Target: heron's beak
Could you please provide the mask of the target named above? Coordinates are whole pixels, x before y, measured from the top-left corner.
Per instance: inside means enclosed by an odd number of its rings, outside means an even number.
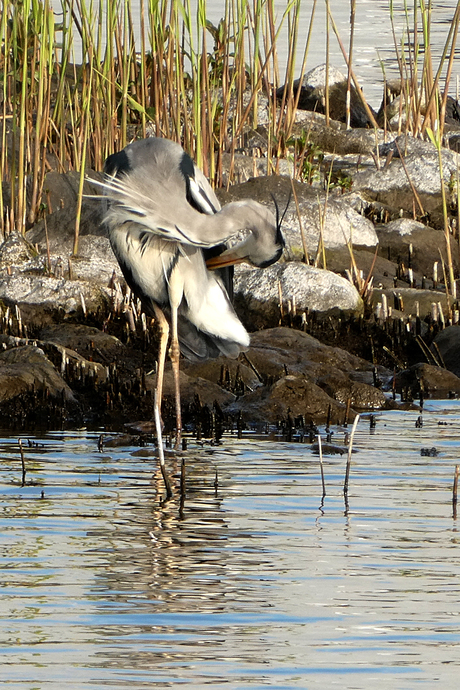
[[[206,265],[208,269],[213,270],[220,268],[245,262],[248,259],[239,255],[231,252],[225,252],[218,256],[211,258],[206,261]]]

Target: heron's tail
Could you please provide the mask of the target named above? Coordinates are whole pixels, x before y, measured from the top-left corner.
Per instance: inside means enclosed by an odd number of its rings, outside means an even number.
[[[247,334],[247,340],[242,338],[239,341],[235,340],[225,339],[205,332],[200,330],[186,318],[179,315],[178,322],[178,333],[181,351],[188,360],[193,361],[199,361],[224,356],[235,359],[241,351],[247,351],[249,344],[249,335]]]

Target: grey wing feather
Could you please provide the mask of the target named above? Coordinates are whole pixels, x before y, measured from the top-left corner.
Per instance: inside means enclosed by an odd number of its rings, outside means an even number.
[[[128,175],[121,175],[117,177],[109,177],[103,182],[96,183],[104,189],[104,194],[111,203],[105,217],[105,222],[109,225],[119,225],[131,221],[143,226],[153,233],[171,241],[176,241],[198,247],[210,247],[216,244],[216,233],[206,231],[206,222],[214,216],[213,206],[220,204],[211,189],[199,191],[199,186],[191,179],[190,192],[200,205],[202,212],[196,210],[188,203],[183,189],[175,191],[174,180],[169,180],[169,185],[157,183],[157,193],[152,194],[150,181],[142,174],[132,170]],[[231,229],[227,230],[224,225],[217,224],[217,241],[223,241],[233,234]]]
[[[211,215],[221,210],[221,205],[215,193],[201,169],[194,165],[194,178],[189,178],[190,186],[190,191],[193,198],[199,209],[206,214]]]
[[[143,186],[141,188],[138,182],[133,183],[133,173],[119,177],[111,177],[102,182],[97,182],[98,186],[103,187],[104,195],[111,203],[105,217],[105,222],[109,225],[119,225],[131,221],[143,226],[153,233],[171,241],[185,242],[197,246],[209,246],[202,242],[194,240],[187,231],[185,222],[181,228],[177,222],[170,221],[167,213],[162,212],[159,205],[154,198],[144,193]]]

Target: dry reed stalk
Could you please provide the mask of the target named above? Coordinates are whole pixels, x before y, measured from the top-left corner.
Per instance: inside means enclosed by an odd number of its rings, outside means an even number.
[[[326,127],[330,126],[329,125],[329,69],[330,47],[330,0],[326,0],[326,52],[325,85],[325,119]]]
[[[292,129],[295,122],[296,114],[301,93],[301,88],[298,88],[292,103],[289,97],[287,99],[287,108],[283,121],[281,118],[281,114],[283,111],[283,102],[281,103],[280,108],[279,128],[278,128],[276,133],[278,135],[282,125],[287,140],[291,135]],[[300,72],[298,79],[299,87],[302,83],[306,68],[306,64],[311,38],[313,31],[313,25],[316,8],[317,0],[313,0],[307,36]],[[292,96],[293,90],[291,87],[289,90],[289,96]],[[283,100],[285,97],[285,92],[283,95]],[[289,85],[286,81],[286,87]],[[288,73],[288,68],[285,72]]]
[[[395,140],[395,144],[399,154],[402,165],[410,186],[416,202],[419,207],[420,212],[422,216],[425,215],[425,212],[419,195],[413,183],[406,165],[404,159],[403,155],[396,139]]]
[[[181,464],[180,487],[180,495],[181,507],[183,508],[186,496],[186,467],[185,458],[181,458]]]
[[[300,207],[298,201],[297,195],[295,189],[294,181],[291,177],[291,185],[292,191],[294,198],[299,225],[302,244],[303,252],[303,262],[308,265],[310,263],[307,245],[306,242],[305,231],[302,220],[301,216]]]
[[[354,84],[357,93],[365,110],[370,122],[374,128],[378,129],[378,125],[361,89],[353,70],[350,62],[342,42],[336,25],[329,7],[328,13],[334,33],[336,36],[338,43]]]
[[[444,125],[444,121],[441,117],[443,112],[445,113],[445,107],[455,51],[455,45],[458,33],[460,17],[460,2],[457,2],[456,10],[453,19],[450,23],[450,27],[443,51],[435,77],[433,79],[431,54],[429,46],[429,35],[430,25],[429,21],[426,31],[428,43],[426,43],[428,50],[427,54],[428,58],[426,81],[430,88],[426,109],[432,120],[432,124],[431,128],[435,131],[439,130],[441,136]],[[445,82],[445,87],[442,102],[444,105],[439,106],[439,102],[434,103],[438,98],[438,86],[446,57],[449,50],[449,45],[451,43],[450,54]],[[427,126],[429,126],[429,118],[426,117],[421,129],[422,133],[426,131]],[[439,127],[434,127],[436,122]],[[423,6],[423,0],[419,0]]]
[[[350,120],[351,122],[351,69],[353,53],[354,25],[355,27],[356,0],[350,0],[350,33],[349,52],[348,54],[349,58],[347,80],[346,110],[346,121],[347,129],[351,128]]]

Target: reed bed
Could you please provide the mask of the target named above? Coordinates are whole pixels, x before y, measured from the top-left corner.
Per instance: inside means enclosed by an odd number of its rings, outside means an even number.
[[[75,170],[80,172],[80,201],[76,216],[74,254],[78,249],[78,233],[84,177],[88,168],[100,170],[107,155],[123,148],[130,139],[151,134],[176,139],[188,150],[215,186],[223,184],[223,153],[231,155],[245,144],[246,133],[260,123],[260,102],[265,104],[264,122],[267,129],[269,172],[276,171],[276,159],[289,154],[294,157],[294,169],[300,180],[304,174],[305,146],[297,146],[291,135],[299,94],[293,89],[293,80],[305,74],[317,0],[312,0],[309,26],[300,26],[300,0],[287,0],[283,14],[276,14],[274,0],[226,0],[220,22],[212,26],[207,17],[206,0],[198,0],[195,11],[188,0],[143,0],[135,29],[130,0],[61,0],[61,5],[52,9],[49,0],[2,0],[0,22],[0,174],[2,185],[0,196],[0,231],[4,237],[12,228],[22,233],[48,211],[43,191],[46,173],[53,168],[63,172]],[[440,64],[433,67],[430,50],[420,50],[420,44],[429,45],[431,2],[415,0],[410,10],[407,3],[407,32],[413,36],[412,42],[400,41],[394,28],[395,46],[405,98],[406,128],[421,137],[428,126],[435,133],[441,132],[460,16],[458,3]],[[352,30],[347,54],[334,23],[332,2],[327,1],[328,27],[325,54],[327,64],[332,27],[348,66],[348,84],[360,89],[352,68],[353,38]],[[281,33],[288,34],[287,65],[280,70],[277,46]],[[296,65],[297,47],[304,44],[302,64]],[[285,82],[286,86],[280,103],[276,98],[276,89]],[[351,25],[357,21],[355,1],[351,0]],[[447,67],[443,91],[439,89],[442,67]],[[393,19],[393,3],[388,8]]]
[[[430,37],[434,10],[432,0],[415,0],[411,3],[404,1],[405,19],[405,29],[400,37],[395,27],[394,2],[390,0],[389,10],[400,80],[400,93],[401,97],[399,102],[400,130],[408,131],[417,136],[424,135],[428,127],[442,138],[447,102],[460,21],[460,2],[457,2],[452,19],[448,26],[447,34],[439,64],[435,65],[432,57]]]
[[[269,98],[267,121],[271,123],[272,153],[277,153],[277,142],[287,121],[277,113],[274,92],[280,80],[276,46],[280,31],[287,23],[293,36],[298,34],[300,0],[290,0],[281,18],[275,18],[274,0],[227,0],[221,21],[216,27],[207,20],[205,0],[198,0],[197,10],[193,13],[189,0],[146,0],[141,4],[140,25],[136,33],[129,0],[74,1],[62,0],[60,11],[47,0],[25,0],[20,3],[3,0],[0,24],[1,126],[0,173],[4,188],[0,198],[0,220],[2,234],[13,228],[20,232],[33,224],[46,209],[41,201],[45,173],[52,168],[61,171],[77,170],[81,173],[80,197],[86,168],[100,170],[108,154],[124,147],[129,140],[149,133],[177,140],[186,148],[216,185],[222,181],[222,153],[243,146],[246,128],[258,126],[259,94],[265,93]],[[75,250],[78,244],[79,215],[77,211]],[[288,76],[294,75],[293,58],[288,66]],[[284,109],[292,121],[292,107]]]

